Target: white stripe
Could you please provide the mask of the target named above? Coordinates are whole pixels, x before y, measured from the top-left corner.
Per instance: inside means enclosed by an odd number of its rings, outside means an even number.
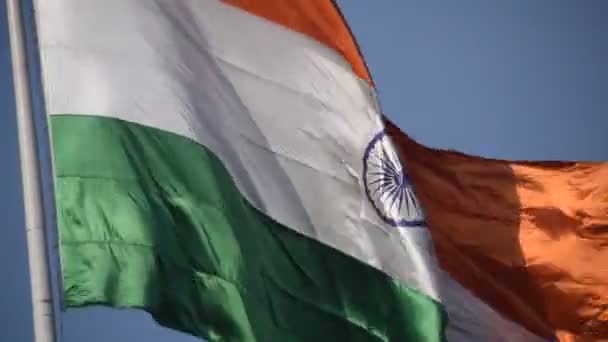
[[[481,301],[473,294],[458,283],[445,272],[441,272],[440,278],[441,288],[440,290],[449,319],[448,323],[447,336],[448,341],[455,342],[487,341],[498,342],[547,342],[546,340],[530,332],[523,327],[505,318]]]
[[[336,248],[377,268],[436,299],[440,299],[434,275],[436,268],[428,231],[421,228],[399,229],[384,224],[365,197],[362,184],[362,159],[366,145],[382,127],[373,90],[355,76],[347,62],[334,51],[307,37],[232,7],[210,0],[103,0],[56,0],[36,2],[40,20],[38,24],[46,99],[49,113],[105,115],[161,129],[188,137],[213,150],[227,167],[241,191],[252,204],[286,226]]]

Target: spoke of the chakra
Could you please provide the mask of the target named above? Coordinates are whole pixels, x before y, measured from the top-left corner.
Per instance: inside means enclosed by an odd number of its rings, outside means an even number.
[[[388,179],[379,184],[377,188],[376,188],[372,194],[372,197],[375,197],[378,193],[378,191],[380,191],[384,190],[386,186],[388,186],[392,183],[390,179]],[[382,195],[381,193],[379,200],[380,198],[381,200]]]
[[[402,191],[399,189],[395,195],[391,199],[391,203],[390,201],[388,210],[391,212],[393,212],[393,208],[396,203],[397,205],[397,202],[399,198]],[[398,215],[399,211],[399,207],[396,207],[396,212]]]
[[[393,178],[387,175],[382,175],[384,176],[379,177],[368,184],[373,185],[383,182],[382,184],[386,184],[391,183],[393,182]]]
[[[383,169],[389,169],[392,173],[396,173],[395,174],[399,172],[397,168],[398,168],[394,163],[393,165],[392,159],[385,155],[379,155],[375,150],[373,153],[382,164],[382,166],[377,166],[378,168]],[[386,154],[386,151],[382,151],[382,153]]]
[[[399,191],[399,187],[398,185],[393,183],[389,189],[387,191],[387,195],[386,195],[388,203],[387,209],[390,210],[391,206],[392,206],[391,202],[394,202],[395,194]]]
[[[394,177],[398,175],[394,174],[388,174],[385,172],[379,172],[375,171],[377,172],[368,172],[368,175],[372,176],[389,176]]]
[[[384,180],[375,185],[376,186],[372,193],[372,197],[373,195],[374,197],[380,193],[381,195],[382,193],[382,192],[387,190],[387,188],[391,186],[392,182],[391,183],[390,179],[386,179],[388,180]]]
[[[411,191],[407,191],[407,197],[410,199],[411,203],[411,208],[409,205],[405,207],[408,215],[411,215],[410,209],[412,209],[415,211],[415,215],[418,211],[418,204],[416,199],[415,196],[412,195]]]
[[[397,197],[395,194],[400,191],[402,190],[402,188],[399,184],[393,183],[392,190],[388,193],[388,197],[391,202],[389,202],[388,211],[390,212],[394,203],[396,202]]]
[[[386,171],[390,172],[391,175],[397,174],[399,172],[392,168],[383,167],[385,166],[372,162],[370,162],[370,166],[372,166],[381,170],[383,170],[382,173],[385,174],[388,172]],[[385,161],[381,160],[380,161],[381,163],[385,163]]]
[[[397,174],[399,171],[397,169],[396,165],[393,164],[392,160],[387,157],[387,158],[381,160],[385,170],[389,170],[392,172],[390,173]]]
[[[404,197],[405,201],[405,206],[404,206],[406,211],[408,215],[410,214],[409,210],[410,206],[410,192],[406,190],[405,193]]]
[[[395,186],[394,184],[390,184],[385,190],[386,190],[385,192],[381,194],[379,199],[382,200],[384,197],[385,201],[388,201],[390,199],[391,193]],[[386,204],[385,202],[384,204]]]
[[[399,195],[399,199],[398,206],[397,205],[398,212],[401,212],[404,196],[404,195],[406,191],[404,188],[400,193]]]
[[[396,173],[397,171],[396,167],[392,163],[390,158],[385,154],[387,154],[385,150],[383,149],[381,145],[377,149],[373,149],[371,154],[377,158],[384,166],[379,166],[381,165],[375,166],[381,169],[388,168],[392,171]],[[380,151],[377,150],[380,149]]]
[[[393,178],[389,176],[385,175],[377,178],[368,184],[381,187],[387,185],[389,185],[393,183]]]

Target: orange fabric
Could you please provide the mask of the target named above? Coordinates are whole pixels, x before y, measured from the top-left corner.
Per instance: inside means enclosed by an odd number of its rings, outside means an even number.
[[[330,0],[223,0],[224,2],[237,7],[298,32],[313,38],[340,53],[351,65],[355,73],[361,78],[372,84],[370,75],[351,32],[334,1]]]
[[[435,150],[416,144],[389,121],[387,127],[399,149],[426,215],[441,266],[466,287],[504,315],[544,337],[559,336],[560,341],[608,341],[608,163],[576,162],[512,162],[479,158],[454,152]]]

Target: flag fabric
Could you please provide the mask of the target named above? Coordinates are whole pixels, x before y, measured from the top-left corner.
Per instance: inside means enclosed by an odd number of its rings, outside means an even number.
[[[71,307],[99,304],[122,308],[143,308],[163,325],[215,341],[544,341],[560,324],[508,280],[511,273],[524,270],[525,266],[506,262],[498,277],[488,259],[503,261],[494,237],[491,215],[506,199],[502,189],[471,185],[470,192],[448,192],[469,185],[461,179],[488,170],[496,164],[468,157],[474,166],[425,162],[442,160],[442,153],[416,145],[383,118],[369,72],[337,5],[331,0],[73,0],[35,1],[45,99],[51,127],[56,180],[55,185],[65,302]],[[434,193],[479,198],[488,191],[489,207],[468,205],[467,198],[453,197],[469,207],[441,207],[449,198]],[[540,175],[528,199],[542,204],[545,175]],[[490,173],[486,181],[506,182],[503,174]],[[599,207],[583,213],[592,218],[603,215]],[[594,281],[593,277],[580,274],[575,280]],[[543,259],[532,252],[529,262]],[[548,283],[533,283],[545,291]],[[539,268],[551,280],[554,275]],[[583,307],[573,301],[571,308]]]

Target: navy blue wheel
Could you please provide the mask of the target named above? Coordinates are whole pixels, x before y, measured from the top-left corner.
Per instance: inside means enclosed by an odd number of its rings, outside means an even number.
[[[368,198],[378,214],[386,223],[398,227],[411,227],[424,225],[424,216],[418,200],[415,195],[410,179],[400,160],[393,144],[384,131],[377,134],[371,141],[366,149],[363,160],[365,190]]]

